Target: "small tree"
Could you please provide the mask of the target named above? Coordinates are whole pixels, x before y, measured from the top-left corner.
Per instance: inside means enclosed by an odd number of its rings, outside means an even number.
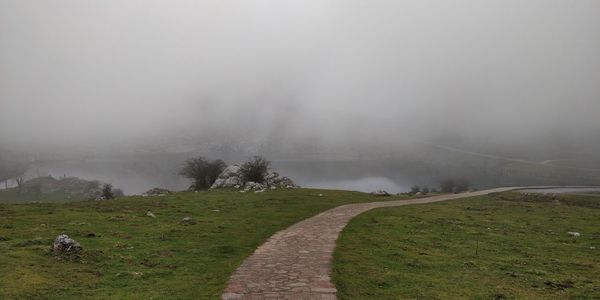
[[[414,194],[419,193],[421,189],[420,188],[418,185],[415,185],[411,187],[411,192],[409,193]]]
[[[430,191],[428,186],[424,186],[421,190],[422,193],[424,194],[428,194]]]
[[[101,193],[102,198],[107,200],[115,198],[114,197],[114,196],[112,188],[112,184],[105,184],[102,186]]]
[[[187,160],[185,166],[181,169],[179,174],[192,180],[193,182],[189,189],[196,190],[202,190],[210,188],[224,169],[225,169],[226,165],[222,160],[209,161],[202,157],[192,158]]]
[[[241,175],[244,182],[248,182],[250,181],[260,183],[264,183],[270,164],[270,162],[261,156],[255,156],[253,159],[245,163],[241,166],[240,171]]]

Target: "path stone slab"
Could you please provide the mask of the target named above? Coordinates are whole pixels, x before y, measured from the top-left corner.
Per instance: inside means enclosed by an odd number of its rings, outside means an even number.
[[[338,236],[347,223],[354,217],[362,213],[375,208],[431,203],[484,195],[488,194],[513,190],[518,188],[499,188],[488,190],[458,194],[443,195],[417,199],[375,202],[343,205],[329,210],[295,224],[290,227],[275,234],[256,250],[254,254],[246,259],[231,277],[222,299],[227,300],[239,299],[248,300],[260,299],[335,300],[337,291],[330,278],[331,270],[332,256]]]

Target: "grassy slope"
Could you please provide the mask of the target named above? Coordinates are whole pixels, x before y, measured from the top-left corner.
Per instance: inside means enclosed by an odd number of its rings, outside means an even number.
[[[231,272],[267,238],[275,232],[321,211],[346,203],[381,200],[363,193],[301,189],[297,190],[277,190],[259,194],[224,191],[193,193],[180,193],[164,197],[130,197],[109,201],[94,201],[63,204],[52,203],[34,204],[0,204],[0,298],[94,298],[145,299],[158,298],[217,299],[224,288]],[[47,253],[53,238],[64,232],[84,245],[85,252],[79,261],[58,260]],[[184,224],[183,217],[191,217],[195,224]],[[150,209],[158,218],[144,216]],[[97,237],[85,237],[93,231]],[[142,277],[132,272],[142,272]]]
[[[354,219],[343,231],[334,255],[334,280],[339,290],[339,299],[455,299],[459,298],[480,299],[556,299],[561,298],[600,299],[600,197],[562,196],[555,200],[549,197],[524,195],[511,193],[442,203],[381,209],[368,212]],[[582,235],[578,240],[568,236],[567,231],[579,231]]]

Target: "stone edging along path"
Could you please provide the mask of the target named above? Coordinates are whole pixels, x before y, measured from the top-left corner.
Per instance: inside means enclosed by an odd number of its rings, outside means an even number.
[[[466,193],[442,195],[416,199],[374,202],[343,205],[329,210],[295,224],[288,228],[278,232],[272,236],[249,257],[242,264],[231,277],[227,288],[222,296],[222,300],[243,299],[336,299],[336,289],[330,279],[332,256],[338,236],[347,223],[354,217],[369,210],[376,208],[430,203],[484,195],[492,193],[509,191],[523,188],[506,187]]]

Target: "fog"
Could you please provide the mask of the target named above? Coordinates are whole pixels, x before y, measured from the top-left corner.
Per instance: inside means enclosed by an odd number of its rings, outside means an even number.
[[[323,172],[298,173],[298,168],[286,162],[295,159],[355,157],[371,158],[417,151],[426,145],[443,145],[535,160],[576,159],[598,153],[600,141],[600,4],[597,0],[463,1],[63,1],[0,0],[0,148],[63,159],[88,155],[103,157],[143,152],[186,153],[235,159],[254,154],[268,154],[278,165],[317,187]],[[397,168],[384,171],[376,163],[362,179],[354,175],[327,186],[336,187],[350,185],[397,173]],[[61,167],[51,166],[41,172],[60,172]],[[423,182],[414,178],[402,184]],[[172,175],[179,160],[173,159]]]

